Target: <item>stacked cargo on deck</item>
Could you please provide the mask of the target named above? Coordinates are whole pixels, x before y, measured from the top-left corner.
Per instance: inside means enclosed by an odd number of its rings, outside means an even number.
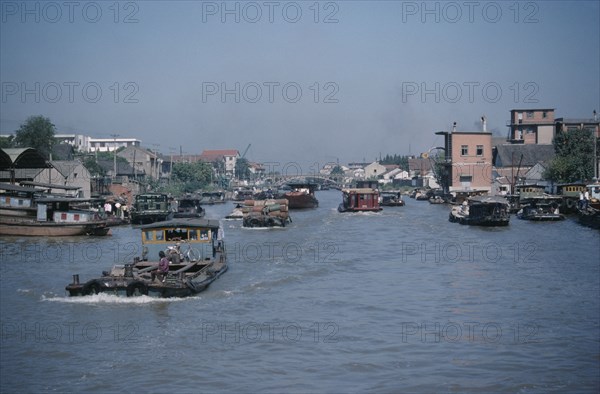
[[[245,200],[242,210],[243,214],[243,227],[285,227],[286,224],[291,221],[289,214],[288,199],[268,199],[266,200]]]

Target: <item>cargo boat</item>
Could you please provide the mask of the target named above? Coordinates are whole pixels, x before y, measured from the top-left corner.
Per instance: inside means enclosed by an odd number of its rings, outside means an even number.
[[[501,197],[493,196],[475,196],[469,198],[460,205],[452,207],[449,217],[449,221],[467,225],[490,226],[507,226],[510,219],[507,200]]]
[[[175,219],[169,221],[157,222],[140,227],[142,243],[142,257],[136,257],[132,263],[113,266],[110,271],[103,271],[100,277],[80,283],[78,274],[73,275],[73,282],[65,287],[70,296],[84,296],[105,293],[120,296],[132,297],[144,295],[163,298],[192,296],[204,290],[215,280],[227,270],[225,247],[221,228],[218,221],[203,219]],[[152,272],[158,268],[159,252],[164,252],[170,261],[168,274],[162,276],[158,274],[154,279]]]

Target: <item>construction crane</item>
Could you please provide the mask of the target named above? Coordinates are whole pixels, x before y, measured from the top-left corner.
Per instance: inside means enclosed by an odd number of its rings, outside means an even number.
[[[243,159],[247,153],[250,147],[251,147],[251,142],[246,148],[240,158]]]

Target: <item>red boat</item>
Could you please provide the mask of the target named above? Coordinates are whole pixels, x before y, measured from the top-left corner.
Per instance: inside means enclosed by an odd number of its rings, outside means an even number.
[[[382,210],[379,204],[379,191],[375,189],[365,188],[359,188],[355,189],[343,189],[343,201],[338,207],[338,212],[351,212],[370,211],[377,212]]]

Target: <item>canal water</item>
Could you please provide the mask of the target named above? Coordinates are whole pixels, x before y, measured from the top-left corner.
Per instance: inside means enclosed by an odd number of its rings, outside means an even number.
[[[572,217],[558,223],[531,223],[512,218],[507,228],[477,228],[448,222],[448,207],[408,199],[405,207],[386,208],[382,213],[342,214],[335,211],[342,195],[337,191],[318,192],[318,209],[291,212],[293,221],[286,229],[242,229],[240,221],[223,221],[231,269],[196,298],[160,300],[143,297],[127,299],[103,295],[68,299],[64,288],[76,273],[86,282],[114,264],[125,263],[140,253],[139,230],[129,227],[115,228],[111,237],[51,239],[0,238],[1,392],[424,392],[600,392],[600,232],[580,226]],[[207,217],[221,219],[233,209],[232,203],[207,207]]]

